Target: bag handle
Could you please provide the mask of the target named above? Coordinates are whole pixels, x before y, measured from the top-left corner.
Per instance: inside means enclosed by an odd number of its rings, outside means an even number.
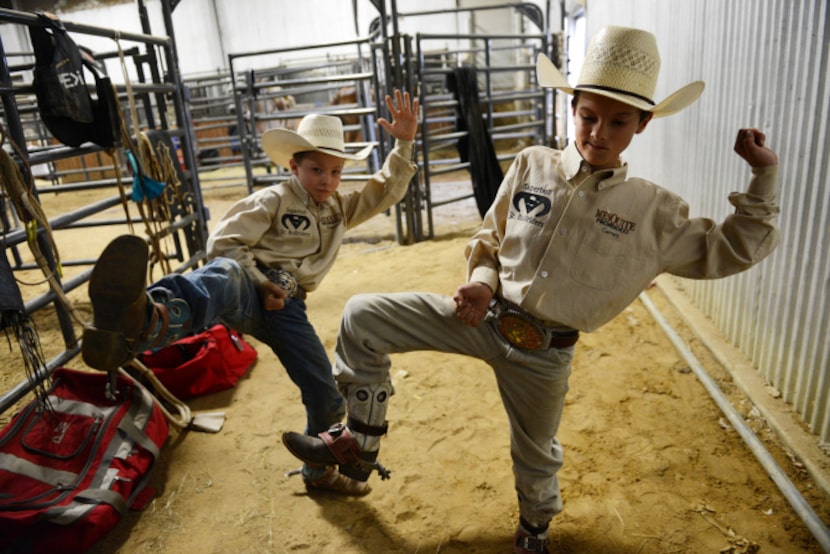
[[[224,412],[214,412],[192,415],[189,406],[170,392],[161,382],[152,371],[137,358],[133,358],[128,364],[140,373],[152,386],[155,394],[142,384],[139,380],[135,379],[123,368],[119,368],[120,373],[127,376],[138,386],[154,397],[160,397],[171,405],[178,412],[177,416],[173,414],[159,401],[159,407],[169,422],[181,430],[190,430],[214,433],[218,432],[222,429],[225,418]]]
[[[40,21],[46,24],[42,27],[38,26],[34,26],[30,28],[30,35],[36,59],[45,59],[51,56],[55,46],[52,36],[45,29],[50,29],[55,33],[66,33],[65,27],[55,15],[40,11],[34,12]]]

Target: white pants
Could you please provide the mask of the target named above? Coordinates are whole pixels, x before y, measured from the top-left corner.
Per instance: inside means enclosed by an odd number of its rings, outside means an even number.
[[[556,437],[564,405],[574,348],[540,350],[530,353],[511,347],[490,322],[482,322],[477,328],[466,325],[457,318],[452,297],[429,293],[394,293],[390,294],[363,294],[352,297],[346,305],[336,346],[334,374],[338,383],[371,384],[389,380],[390,354],[426,350],[468,355],[483,360],[493,368],[510,426],[513,469],[521,516],[532,525],[545,525],[562,509],[557,473],[563,462],[562,448]]]

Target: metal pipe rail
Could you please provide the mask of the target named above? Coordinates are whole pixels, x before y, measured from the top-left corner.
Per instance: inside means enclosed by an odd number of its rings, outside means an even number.
[[[639,298],[646,308],[693,371],[707,392],[741,437],[797,514],[802,520],[825,551],[830,553],[830,531],[807,502],[786,474],[721,390],[714,379],[709,375],[677,332],[659,311],[644,291]]]
[[[67,31],[114,39],[122,39],[128,41],[145,43],[170,48],[170,38],[166,37],[124,32],[113,29],[83,24],[61,20]],[[30,26],[42,26],[42,23],[37,15],[32,13],[0,8],[0,21]]]

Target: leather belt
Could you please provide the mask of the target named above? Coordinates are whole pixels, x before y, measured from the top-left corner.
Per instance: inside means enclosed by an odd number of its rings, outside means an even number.
[[[516,305],[494,297],[490,304],[486,319],[491,320],[495,327],[508,343],[517,348],[530,352],[554,348],[561,349],[573,346],[579,340],[579,331],[568,327],[548,325],[528,313]]]

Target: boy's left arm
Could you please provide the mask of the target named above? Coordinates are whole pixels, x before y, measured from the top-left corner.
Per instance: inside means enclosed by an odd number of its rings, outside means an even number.
[[[386,102],[392,121],[382,118],[378,118],[378,124],[396,139],[395,147],[385,160],[382,168],[368,180],[366,184],[360,191],[341,196],[347,228],[352,228],[391,207],[402,199],[418,166],[412,160],[414,141],[418,125],[418,99],[412,100],[408,92],[395,90],[395,102],[390,95],[386,95]]]
[[[378,124],[397,140],[408,141],[414,141],[416,135],[418,124],[418,110],[419,102],[417,98],[411,100],[409,92],[402,92],[399,88],[394,91],[395,97],[394,103],[391,96],[387,95],[385,99],[387,107],[392,118],[391,122],[385,118],[378,118]]]
[[[780,233],[777,223],[777,217],[780,209],[776,201],[778,158],[777,154],[765,145],[766,137],[760,130],[747,128],[739,130],[733,150],[751,167],[752,177],[745,193],[730,193],[729,202],[735,207],[735,211],[719,224],[707,218],[688,219],[688,207],[684,202],[683,209],[674,214],[674,231],[666,235],[678,238],[670,249],[664,252],[665,271],[679,276],[696,279],[707,278],[719,278],[738,273],[751,267],[770,254],[780,242]]]
[[[735,143],[734,150],[741,157],[752,167],[763,167],[767,166],[778,165],[778,155],[773,151],[765,146],[766,138],[765,134],[758,129],[750,128],[739,130]]]

